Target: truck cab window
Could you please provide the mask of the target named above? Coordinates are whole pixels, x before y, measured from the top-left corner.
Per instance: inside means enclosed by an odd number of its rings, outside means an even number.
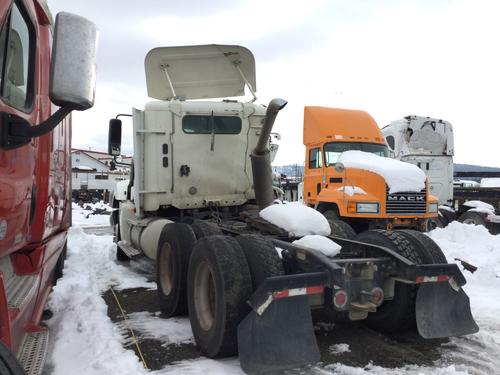
[[[184,133],[193,134],[212,134],[212,130],[214,134],[238,134],[241,132],[242,122],[240,117],[232,116],[222,116],[200,115],[185,115],[182,120],[182,128]]]
[[[395,138],[391,135],[390,135],[386,137],[386,141],[391,150],[394,150],[395,148]]]
[[[324,148],[325,152],[325,160],[327,166],[333,166],[338,160],[341,154],[346,151],[355,150],[373,153],[379,156],[384,157],[388,157],[389,155],[388,149],[386,145],[380,144],[371,143],[355,142],[334,142],[325,144]]]
[[[322,167],[322,156],[321,149],[319,148],[314,148],[309,151],[309,169],[323,168]]]
[[[14,1],[10,14],[6,19],[0,33],[0,42],[1,54],[0,58],[1,66],[1,79],[0,95],[5,101],[13,106],[22,110],[28,109],[31,106],[32,92],[31,88],[33,75],[30,68],[30,63],[33,59],[32,52],[33,34],[33,30],[29,20]]]

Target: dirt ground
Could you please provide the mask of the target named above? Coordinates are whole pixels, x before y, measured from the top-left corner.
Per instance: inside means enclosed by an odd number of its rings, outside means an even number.
[[[322,314],[315,314],[315,320],[319,323],[315,325],[316,336],[323,364],[340,363],[351,366],[362,367],[372,364],[389,368],[400,367],[406,365],[426,365],[430,366],[441,357],[440,346],[448,340],[424,340],[416,332],[407,332],[389,336],[378,333],[366,327],[361,323],[330,324]],[[136,333],[143,354],[150,369],[155,370],[177,361],[196,358],[201,355],[194,344],[166,345],[162,341],[142,338],[140,333]],[[152,314],[160,311],[156,297],[156,292],[140,288],[115,291],[123,308],[128,313],[148,311]],[[136,272],[146,275],[150,280],[154,281],[154,264],[145,258],[131,261],[129,267]],[[103,295],[108,307],[108,314],[112,321],[119,323],[124,319],[110,290]],[[335,354],[330,348],[336,344],[348,344],[351,351]],[[137,352],[134,344],[130,343],[126,347]]]

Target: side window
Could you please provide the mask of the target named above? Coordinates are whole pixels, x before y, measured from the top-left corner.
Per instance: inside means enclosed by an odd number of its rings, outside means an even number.
[[[319,148],[309,149],[309,169],[323,168],[322,167],[322,156],[321,149]]]
[[[395,138],[391,135],[390,135],[386,137],[386,141],[391,150],[394,150],[395,146]]]
[[[30,66],[34,57],[33,54],[34,32],[29,19],[18,6],[14,1],[10,14],[6,19],[0,33],[0,43],[1,53],[0,60],[1,64],[0,93],[1,97],[8,103],[17,108],[26,110],[31,107],[32,97],[33,74]]]

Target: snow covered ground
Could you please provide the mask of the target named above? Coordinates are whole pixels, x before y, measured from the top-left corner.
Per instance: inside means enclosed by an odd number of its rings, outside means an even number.
[[[102,226],[109,222],[109,215],[92,215],[87,218],[81,208],[74,208],[74,226],[69,233],[68,254],[63,278],[59,280],[49,300],[49,307],[55,315],[47,322],[51,331],[50,346],[44,374],[64,375],[121,374],[242,374],[237,358],[214,360],[203,358],[183,361],[153,372],[145,369],[132,350],[123,349],[126,342],[124,325],[112,323],[107,314],[107,307],[101,295],[112,286],[116,290],[140,287],[155,289],[156,285],[130,267],[126,267],[115,262],[114,257],[115,248],[111,236],[98,236],[86,234],[80,226]],[[355,375],[362,374],[489,374],[500,373],[500,270],[500,235],[493,236],[483,228],[453,222],[447,228],[434,230],[430,235],[443,249],[450,263],[455,257],[462,258],[479,267],[475,274],[465,273],[468,283],[464,288],[470,297],[473,313],[481,329],[477,334],[461,338],[454,338],[440,348],[441,358],[432,366],[405,366],[395,369],[389,369],[373,365],[362,367],[352,367],[338,363],[324,364],[312,368],[306,373]],[[187,318],[163,319],[151,313],[132,313],[128,324],[142,337],[155,338],[167,344],[188,343],[194,341]],[[331,348],[336,358],[349,351],[348,344],[337,344]]]
[[[110,215],[93,215],[94,210],[100,210],[104,209],[111,212],[112,208],[106,204],[101,201],[101,202],[93,204],[89,203],[84,203],[82,208],[77,203],[72,203],[72,222],[73,226],[87,227],[104,226],[110,226]]]

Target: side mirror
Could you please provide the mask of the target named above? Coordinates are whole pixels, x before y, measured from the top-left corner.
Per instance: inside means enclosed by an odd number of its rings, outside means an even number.
[[[336,172],[340,173],[344,172],[345,168],[345,167],[342,162],[339,162],[335,163],[335,164],[334,168]]]
[[[92,107],[94,103],[96,79],[96,69],[97,29],[93,23],[82,17],[61,11],[56,17],[51,65],[50,89],[49,93],[51,101],[58,106],[79,110],[85,110]]]
[[[118,119],[111,119],[109,122],[108,145],[108,154],[114,156],[121,156],[121,143],[122,125],[122,121]]]

